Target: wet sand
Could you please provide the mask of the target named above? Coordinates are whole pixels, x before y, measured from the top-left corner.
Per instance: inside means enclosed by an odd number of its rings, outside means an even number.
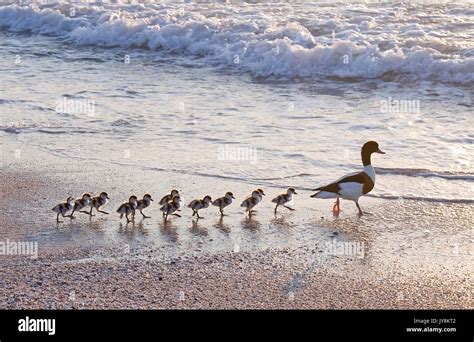
[[[2,146],[0,213],[0,241],[38,241],[38,257],[1,255],[0,307],[9,309],[110,308],[301,308],[310,309],[410,308],[423,309],[472,308],[474,221],[473,208],[465,204],[447,204],[411,201],[392,201],[365,197],[360,204],[372,214],[358,218],[354,204],[343,201],[341,217],[332,218],[330,201],[309,199],[310,192],[301,190],[294,203],[295,212],[282,212],[274,217],[270,200],[283,189],[266,188],[267,196],[253,219],[248,220],[239,206],[240,200],[256,186],[248,183],[188,176],[103,163],[60,158],[26,146],[4,142]],[[140,196],[149,191],[157,200],[172,188],[180,189],[187,201],[206,194],[216,197],[232,190],[238,199],[227,211],[228,215],[221,221],[215,207],[202,212],[205,219],[193,223],[189,208],[182,208],[183,218],[174,218],[164,224],[156,202],[146,211],[152,218],[129,224],[120,221],[114,210],[133,193]],[[69,195],[78,196],[86,191],[97,193],[107,190],[112,202],[103,209],[112,213],[91,217],[80,213],[75,220],[64,219],[64,223],[56,224],[55,215],[50,209]]]

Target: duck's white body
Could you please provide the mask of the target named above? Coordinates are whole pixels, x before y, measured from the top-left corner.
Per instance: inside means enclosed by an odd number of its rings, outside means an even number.
[[[338,193],[331,192],[327,191],[321,191],[316,194],[315,198],[321,198],[325,199],[336,198],[340,197],[341,198],[357,202],[360,197],[364,195],[364,183],[356,182],[340,182],[349,177],[355,176],[359,173],[353,173],[344,176],[335,182],[339,184],[340,189]],[[372,181],[375,186],[375,170],[372,165],[368,165],[364,167],[364,172]]]

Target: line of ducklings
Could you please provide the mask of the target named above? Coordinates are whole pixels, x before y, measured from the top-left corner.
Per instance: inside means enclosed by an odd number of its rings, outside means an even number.
[[[106,192],[101,192],[99,196],[93,197],[87,193],[77,200],[72,197],[68,197],[65,203],[58,204],[52,210],[57,213],[56,221],[60,223],[59,216],[75,219],[74,213],[79,212],[94,216],[93,210],[105,214],[110,214],[100,209],[107,204],[109,197]],[[227,192],[224,196],[212,201],[211,196],[206,196],[202,199],[194,199],[186,206],[193,211],[192,216],[196,216],[198,220],[203,217],[199,215],[199,210],[205,209],[212,205],[218,207],[221,216],[226,216],[223,209],[232,204],[235,198],[232,192]],[[150,194],[145,194],[142,199],[138,199],[135,195],[130,196],[128,202],[121,204],[117,210],[121,219],[125,216],[128,223],[134,220],[137,209],[144,218],[151,218],[143,213],[144,209],[150,206],[153,200]],[[180,217],[182,216],[177,213],[180,209],[182,200],[177,190],[173,190],[159,201],[160,207],[164,220],[168,220],[169,215]],[[262,189],[255,189],[241,204],[250,217],[254,212],[253,208],[260,202],[265,194]],[[295,209],[285,205],[291,201],[294,194],[297,194],[294,188],[289,188],[286,193],[279,195],[271,201],[276,204],[274,211],[276,213],[279,206],[282,206],[292,211]],[[72,210],[69,216],[67,213]]]

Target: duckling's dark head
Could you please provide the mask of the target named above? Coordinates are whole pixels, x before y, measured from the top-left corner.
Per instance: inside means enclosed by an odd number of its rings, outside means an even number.
[[[288,188],[287,193],[290,194],[297,194],[297,193],[294,188]]]

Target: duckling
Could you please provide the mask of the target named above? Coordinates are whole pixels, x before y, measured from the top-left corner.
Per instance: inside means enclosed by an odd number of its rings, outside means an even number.
[[[90,204],[91,208],[89,214],[90,216],[94,216],[92,213],[92,212],[94,208],[99,212],[106,214],[108,214],[110,213],[100,210],[100,207],[106,205],[109,199],[107,192],[101,192],[99,196],[95,197],[93,197],[91,202]]]
[[[118,213],[120,213],[120,219],[121,219],[125,213],[125,215],[128,223],[131,221],[128,216],[128,215],[132,214],[132,219],[134,219],[135,210],[137,207],[137,197],[133,195],[130,197],[128,202],[122,204],[117,210]]]
[[[89,206],[90,203],[92,198],[90,194],[86,193],[82,196],[82,198],[81,199],[77,199],[74,204],[73,210],[70,216],[70,218],[75,218],[73,215],[75,211],[77,211],[91,215],[89,212],[85,211],[81,211],[81,209],[82,209]]]
[[[292,211],[296,210],[292,208],[285,205],[287,203],[291,201],[292,200],[292,196],[293,194],[297,194],[294,188],[289,188],[286,194],[281,194],[276,197],[271,201],[274,203],[276,203],[276,208],[275,206],[274,213],[276,214],[278,206],[281,205],[286,208]]]
[[[145,216],[147,215],[143,214],[142,210],[150,206],[152,199],[151,195],[147,194],[146,193],[143,197],[143,199],[139,200],[137,204],[137,208],[140,212],[142,214],[143,218],[150,218],[150,216]]]
[[[212,205],[219,207],[219,210],[221,214],[221,217],[225,216],[223,212],[223,209],[231,204],[233,199],[235,199],[234,194],[233,196],[232,192],[227,192],[224,197],[221,197],[213,201]]]
[[[67,212],[73,209],[73,205],[74,199],[73,197],[68,197],[65,203],[63,203],[56,205],[53,209],[52,207],[52,211],[57,212],[57,223],[61,222],[63,221],[59,221],[59,216],[61,213],[62,217],[71,217],[71,215],[65,215]]]
[[[161,199],[159,203],[160,205],[164,205],[172,200],[175,196],[179,196],[179,192],[178,191],[173,189],[170,194],[166,195]]]
[[[181,217],[179,214],[175,213],[180,207],[180,205],[181,199],[179,195],[178,196],[174,196],[172,200],[171,201],[164,204],[160,209],[163,213],[163,216],[165,220],[166,221],[169,214],[175,215],[176,216]]]
[[[190,208],[194,211],[193,212],[192,216],[197,215],[197,218],[204,218],[199,216],[198,210],[208,208],[212,200],[210,196],[205,196],[202,200],[196,199],[192,201],[188,204],[188,208]]]
[[[253,191],[251,195],[251,196],[246,199],[241,203],[241,207],[245,207],[248,212],[250,217],[253,211],[252,208],[253,208],[262,200],[262,196],[265,195],[261,189],[256,189],[258,190]]]

